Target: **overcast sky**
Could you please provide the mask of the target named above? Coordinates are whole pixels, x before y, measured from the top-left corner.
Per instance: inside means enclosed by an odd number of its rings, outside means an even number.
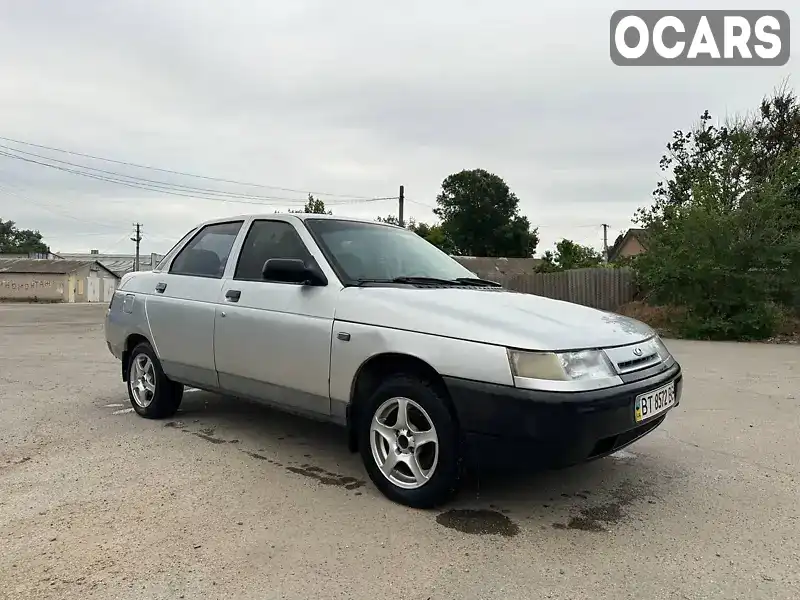
[[[366,0],[231,0],[128,0],[0,0],[0,136],[134,163],[281,188],[325,192],[335,214],[370,217],[396,213],[396,201],[343,201],[347,198],[396,196],[401,183],[407,194],[406,216],[429,222],[442,179],[462,169],[483,168],[502,176],[520,199],[520,209],[540,230],[539,254],[563,237],[602,248],[602,223],[610,224],[609,243],[630,225],[635,208],[648,203],[659,176],[658,161],[675,128],[688,129],[706,107],[719,118],[753,109],[762,98],[791,75],[796,58],[783,67],[635,67],[616,67],[609,58],[609,17],[617,8],[757,8],[757,2],[560,0],[547,6],[528,0],[408,0],[401,2]],[[195,223],[207,218],[262,210],[259,206],[173,196],[95,180],[0,156],[0,216],[41,231],[53,250],[133,252],[130,233],[135,220],[144,224],[143,253],[165,251]],[[262,209],[269,213],[303,198],[302,194],[266,187],[243,187],[137,169],[0,141],[4,145],[66,161],[175,184],[277,198]],[[794,0],[775,0],[769,7],[783,9],[800,25],[800,5]]]

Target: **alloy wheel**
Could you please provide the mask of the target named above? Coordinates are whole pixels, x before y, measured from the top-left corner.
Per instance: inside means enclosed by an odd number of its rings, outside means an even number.
[[[416,489],[422,487],[433,477],[438,463],[439,453],[439,441],[435,427],[429,415],[417,402],[405,397],[394,397],[382,403],[374,413],[370,426],[370,443],[373,458],[382,474],[393,484],[404,489]]]
[[[147,355],[142,353],[135,356],[130,375],[130,385],[133,398],[137,405],[143,408],[147,408],[152,402],[155,396],[156,388],[155,368],[151,359]]]

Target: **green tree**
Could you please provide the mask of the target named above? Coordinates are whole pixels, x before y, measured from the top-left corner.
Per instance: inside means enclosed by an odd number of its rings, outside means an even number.
[[[411,218],[405,225],[408,230],[412,231],[430,243],[449,254],[453,254],[453,248],[440,225],[432,225],[422,222],[418,222]],[[384,217],[377,217],[377,221],[385,223],[400,226],[399,217],[392,215],[388,215]]]
[[[718,127],[711,124],[711,115],[706,111],[691,132],[676,131],[660,164],[667,176],[654,191],[654,205],[637,211],[636,220],[648,230],[648,251],[635,257],[632,262],[642,286],[652,302],[682,306],[687,310],[684,322],[679,325],[686,336],[720,339],[762,339],[774,333],[782,307],[800,306],[800,108],[794,95],[784,90],[763,101],[754,117],[742,118]]]
[[[24,230],[17,228],[15,222],[10,220],[6,221],[0,218],[0,254],[5,253],[47,253],[50,251],[48,246],[43,240],[42,234],[37,230]]]
[[[582,245],[567,239],[563,239],[556,244],[556,252],[546,251],[543,256],[541,265],[538,270],[541,272],[548,272],[573,269],[597,267],[603,264],[603,258],[601,253],[591,247]]]
[[[454,253],[465,255],[499,257],[532,257],[538,243],[538,231],[531,228],[528,219],[519,213],[519,200],[501,177],[482,169],[463,170],[444,179],[441,191],[437,198],[438,207],[433,211],[441,220],[441,227],[444,235],[452,245]]]
[[[376,220],[383,223],[399,226],[400,225],[400,221],[398,217],[394,215],[390,214],[385,217],[377,217]]]
[[[299,213],[324,214],[332,214],[332,210],[327,210],[323,200],[314,197],[309,192],[307,202],[302,210],[290,210],[287,212],[296,214]]]

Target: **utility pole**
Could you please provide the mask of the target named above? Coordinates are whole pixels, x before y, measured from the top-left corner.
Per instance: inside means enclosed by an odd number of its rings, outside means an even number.
[[[607,235],[609,224],[602,224],[603,230],[604,258],[604,262],[608,262],[609,258],[608,239]]]
[[[134,271],[139,271],[140,261],[140,242],[142,238],[141,234],[141,230],[142,224],[138,223],[134,223],[135,231],[135,236],[129,239],[135,242],[136,246],[135,260],[134,267]]]
[[[399,223],[401,227],[404,227],[404,186],[400,184],[399,191],[399,198],[398,213]]]

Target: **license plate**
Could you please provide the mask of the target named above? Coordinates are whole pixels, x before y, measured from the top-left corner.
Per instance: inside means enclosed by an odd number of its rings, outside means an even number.
[[[637,396],[635,400],[635,421],[638,423],[644,421],[664,412],[674,405],[675,401],[675,382],[671,382],[670,384],[643,394]]]

